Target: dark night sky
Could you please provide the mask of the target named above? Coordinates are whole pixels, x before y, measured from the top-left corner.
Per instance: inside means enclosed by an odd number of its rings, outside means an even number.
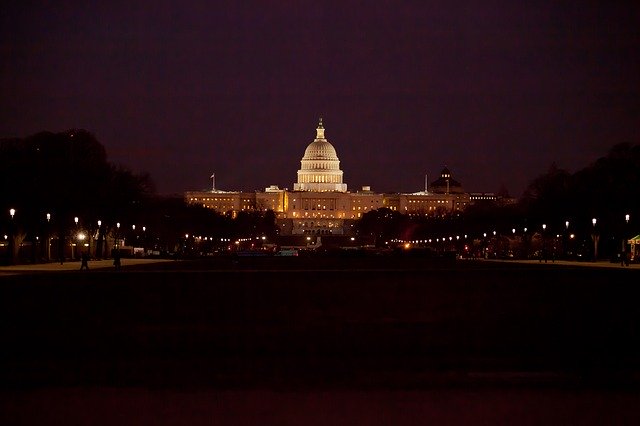
[[[313,139],[318,116],[324,116],[327,137],[336,147],[350,190],[369,184],[377,191],[415,191],[423,188],[425,172],[434,178],[445,163],[469,191],[497,191],[503,184],[517,196],[531,179],[547,170],[552,162],[573,171],[604,155],[613,144],[626,141],[640,144],[640,1],[488,1],[448,2],[348,1],[324,2],[174,1],[157,0],[148,2],[38,1],[4,2],[0,9],[0,137],[25,136],[43,130],[90,129],[105,146],[111,160],[151,174],[161,194],[209,187],[209,175],[215,171],[218,188],[253,190],[272,184],[292,188],[304,149]]]

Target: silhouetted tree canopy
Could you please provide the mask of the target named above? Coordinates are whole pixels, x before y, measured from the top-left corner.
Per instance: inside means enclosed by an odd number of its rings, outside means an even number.
[[[240,238],[255,236],[266,236],[270,238],[274,237],[277,233],[276,218],[275,214],[272,209],[265,211],[243,211],[239,212],[234,222],[234,236]]]
[[[625,214],[635,213],[631,216],[636,216],[640,210],[640,146],[623,143],[611,148],[608,154],[586,167],[572,174],[553,165],[547,173],[533,180],[524,193],[521,203],[527,215],[533,219],[554,218],[562,218],[571,219],[580,223],[587,223],[593,217],[598,218],[599,223],[615,226],[620,223]]]
[[[71,130],[61,133],[42,132],[22,139],[0,139],[0,207],[4,210],[14,208],[19,212],[15,219],[21,223],[36,223],[43,220],[46,213],[51,213],[55,220],[69,222],[73,216],[79,216],[86,220],[93,220],[99,217],[104,221],[114,220],[132,210],[145,198],[154,192],[153,185],[148,175],[137,175],[126,168],[109,162],[104,148],[91,133],[83,130]]]
[[[634,224],[640,220],[640,146],[624,143],[612,147],[607,155],[573,174],[553,164],[546,173],[534,179],[529,185],[519,203],[513,205],[490,201],[476,201],[463,212],[454,214],[418,215],[408,216],[385,208],[365,213],[357,225],[360,235],[375,236],[384,241],[396,238],[403,240],[421,239],[465,234],[476,235],[494,235],[511,235],[514,228],[519,234],[525,227],[530,232],[540,232],[542,223],[546,223],[548,231],[557,233],[565,230],[565,222],[570,221],[571,230],[588,236],[592,230],[592,218],[598,218],[598,232],[611,237],[640,232]],[[625,214],[630,214],[632,219],[628,227],[625,221]],[[506,195],[506,190],[502,189],[502,195]]]

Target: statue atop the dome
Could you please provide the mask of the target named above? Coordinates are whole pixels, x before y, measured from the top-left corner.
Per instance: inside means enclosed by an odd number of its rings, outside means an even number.
[[[317,132],[316,139],[325,139],[324,134],[324,129],[322,121],[323,120],[321,116],[319,119],[319,123],[317,129],[316,128]]]

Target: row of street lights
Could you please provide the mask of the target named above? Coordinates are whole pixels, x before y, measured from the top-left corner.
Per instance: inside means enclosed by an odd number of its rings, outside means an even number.
[[[11,261],[13,261],[14,253],[15,249],[14,245],[15,229],[15,224],[14,220],[17,212],[15,208],[10,208],[9,213],[11,220],[9,234],[5,239],[9,239],[9,256]],[[77,215],[73,219],[76,230],[74,239],[80,244],[82,244],[86,247],[90,247],[90,242],[91,236],[79,231],[80,219]],[[52,213],[46,213],[45,216],[47,223],[47,236],[46,240],[47,252],[46,251],[47,260],[51,260],[51,245],[50,226],[52,219]],[[120,242],[120,230],[121,226],[120,222],[116,222],[116,229],[115,244],[118,249]],[[101,233],[102,225],[102,220],[97,220],[98,230],[97,228],[96,237],[99,241],[103,234]],[[76,246],[76,242],[71,244],[72,249],[71,256],[73,260],[75,257],[75,251],[73,247]],[[142,226],[142,232],[146,232],[147,228],[146,226]],[[132,231],[136,231],[136,225],[132,224]],[[89,237],[89,242],[84,241]],[[101,251],[101,247],[95,249]],[[101,253],[96,253],[100,256],[101,256]]]
[[[598,259],[598,244],[600,237],[597,231],[598,218],[591,218],[591,238],[594,244],[593,248],[594,260]],[[546,240],[548,229],[548,225],[545,223],[541,223],[541,234],[543,247],[543,251],[545,248]],[[409,243],[427,243],[431,244],[434,240],[437,243],[441,241],[443,242],[447,242],[447,238],[443,237],[442,239],[437,238],[413,241]],[[572,240],[576,237],[575,234],[568,234],[571,222],[567,219],[564,224],[567,240]],[[487,237],[496,237],[499,233],[495,230],[488,232],[483,232],[481,235],[486,242]],[[626,251],[627,237],[626,239],[626,229],[622,241],[622,249],[623,255]],[[625,223],[628,227],[630,220],[630,214],[625,214],[624,217]],[[516,236],[517,232],[516,227],[511,227],[511,235]],[[529,228],[525,227],[523,229],[523,235],[527,234]],[[562,234],[558,233],[555,237],[560,238]],[[452,241],[454,237],[449,237],[448,236],[448,241]],[[455,240],[459,240],[457,236]]]

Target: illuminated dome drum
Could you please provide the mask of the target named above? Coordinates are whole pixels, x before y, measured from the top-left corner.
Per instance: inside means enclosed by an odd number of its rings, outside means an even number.
[[[294,190],[323,192],[328,191],[347,192],[347,185],[343,183],[343,172],[339,167],[340,162],[337,156],[335,148],[325,139],[322,119],[320,119],[317,129],[317,134],[315,139],[306,149],[303,157],[301,161],[301,169],[297,172],[298,180],[294,185]]]

